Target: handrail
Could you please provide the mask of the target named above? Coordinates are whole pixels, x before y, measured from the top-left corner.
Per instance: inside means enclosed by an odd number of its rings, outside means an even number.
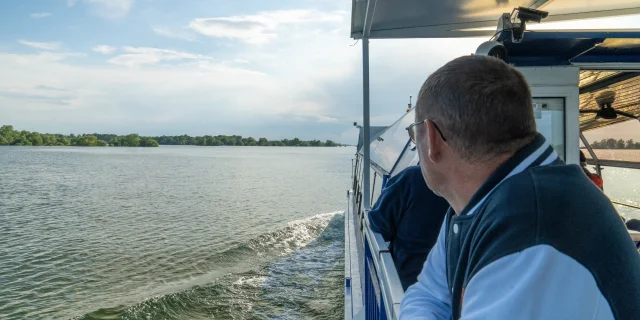
[[[384,300],[387,313],[393,315],[387,317],[390,319],[399,319],[400,304],[404,296],[404,292],[394,262],[390,253],[386,252],[380,254],[381,264],[381,271],[383,278],[388,281],[382,281],[385,296]]]
[[[364,215],[364,230],[365,236],[369,245],[380,286],[382,298],[387,315],[387,319],[398,319],[399,315],[399,307],[404,295],[404,291],[398,275],[398,273],[388,247],[381,234],[371,230],[368,214]]]
[[[351,320],[353,317],[352,284],[352,270],[351,266],[352,262],[351,252],[352,244],[351,246],[352,229],[350,221],[351,221],[352,211],[352,195],[353,191],[349,190],[347,193],[347,206],[344,215],[344,251],[345,259],[344,263],[345,269],[345,281],[344,285],[345,293],[345,320]]]
[[[349,292],[352,311],[356,312],[356,301],[358,293],[358,283],[361,287],[363,296],[361,302],[366,319],[399,319],[399,309],[404,293],[400,279],[388,246],[381,234],[373,231],[369,219],[368,210],[361,206],[365,200],[362,196],[364,187],[362,183],[363,171],[367,169],[362,162],[362,155],[358,155],[356,161],[356,169],[353,184],[357,189],[348,194],[349,200],[353,202],[353,211],[349,216],[351,225],[345,225],[352,237],[348,239],[349,246],[353,248],[355,243],[359,250],[363,250],[364,255],[356,257],[354,251],[344,253],[350,255],[350,272],[352,276],[345,280],[345,293]],[[362,274],[363,278],[354,276],[355,271]],[[356,270],[359,264],[363,269]],[[383,181],[387,179],[383,175]],[[358,282],[361,278],[363,282]]]
[[[640,169],[640,162],[630,161],[614,160],[602,159],[598,159],[597,163],[601,166],[610,167],[624,168],[633,169]],[[596,163],[595,161],[591,159],[587,159],[587,163],[595,165]]]
[[[628,207],[638,209],[640,210],[640,206],[636,205],[629,204],[620,202],[614,200],[610,200],[612,203]]]

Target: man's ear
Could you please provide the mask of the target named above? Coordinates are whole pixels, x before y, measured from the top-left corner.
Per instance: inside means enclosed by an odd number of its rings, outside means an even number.
[[[430,161],[436,163],[441,159],[443,145],[441,139],[439,139],[439,134],[433,123],[429,120],[426,120],[425,127],[426,125],[428,144],[428,156]]]

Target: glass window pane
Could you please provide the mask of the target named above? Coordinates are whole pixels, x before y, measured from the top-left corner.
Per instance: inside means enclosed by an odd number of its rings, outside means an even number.
[[[565,155],[564,104],[565,103],[564,98],[533,98],[534,113],[537,129],[551,144],[562,160],[565,160]]]

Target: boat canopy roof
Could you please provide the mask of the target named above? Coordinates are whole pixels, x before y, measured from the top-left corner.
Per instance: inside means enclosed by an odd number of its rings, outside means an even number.
[[[510,28],[497,32],[499,21],[505,13],[510,14],[518,7],[542,10],[549,13],[543,22],[564,21],[591,18],[611,17],[640,13],[640,0],[460,0],[445,1],[437,0],[352,0],[351,36],[356,39],[445,38],[484,36],[503,45],[506,52],[505,61],[517,67],[580,67],[579,84],[580,131],[586,131],[596,129],[640,117],[640,29],[582,30],[547,30],[525,31],[524,36],[515,41]],[[405,129],[413,120],[413,109],[382,132],[375,130],[371,131],[371,165],[378,173],[392,175],[415,159],[414,145],[410,143]],[[613,107],[616,113],[615,117],[603,115],[603,107]],[[366,54],[364,64],[368,66],[368,41],[363,41],[363,50]],[[364,150],[359,147],[359,152],[364,154]]]
[[[503,13],[510,13],[514,8],[523,7],[547,11],[549,15],[544,21],[549,22],[622,15],[640,13],[640,2],[636,0],[608,0],[604,1],[564,0],[444,0],[352,0],[351,37],[357,39],[365,37],[371,39],[416,38],[440,38],[486,36],[491,36],[495,34],[495,29],[498,20]]]
[[[640,117],[640,72],[610,71],[594,71],[584,70],[580,72],[580,115],[579,119],[581,131],[586,131],[611,125],[630,120],[633,120],[629,117],[620,115],[622,112],[637,118]],[[614,119],[596,119],[596,112],[600,109],[599,102],[607,98],[612,101],[612,106],[619,115]]]

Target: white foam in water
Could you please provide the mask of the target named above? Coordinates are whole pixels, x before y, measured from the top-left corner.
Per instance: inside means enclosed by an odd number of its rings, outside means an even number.
[[[257,277],[241,277],[232,284],[234,285],[243,286],[245,285],[253,287],[262,287],[267,278],[266,276],[261,276]]]
[[[297,220],[288,223],[287,226],[274,232],[262,235],[251,241],[249,247],[254,250],[260,255],[266,254],[264,251],[270,251],[274,249],[278,249],[277,255],[285,255],[305,246],[316,238],[328,225],[330,221],[335,215],[343,213],[343,211],[335,211],[316,215],[305,219]]]

